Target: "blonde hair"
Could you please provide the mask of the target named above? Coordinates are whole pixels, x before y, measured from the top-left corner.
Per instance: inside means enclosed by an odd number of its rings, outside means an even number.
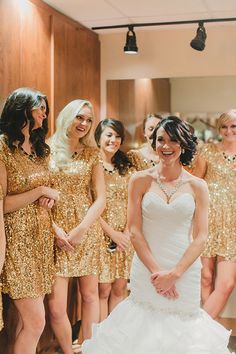
[[[72,101],[63,108],[61,112],[60,112],[56,121],[56,130],[52,137],[49,140],[49,144],[53,155],[53,159],[54,167],[62,168],[72,161],[71,150],[70,152],[68,131],[75,118],[86,105],[91,110],[92,114],[92,124],[90,129],[88,133],[84,137],[80,139],[80,142],[86,146],[95,146],[94,134],[94,130],[95,120],[93,107],[90,101],[78,99]]]
[[[227,122],[230,119],[236,119],[236,109],[231,109],[221,114],[219,118],[217,119],[216,126],[218,132],[220,132],[220,130],[223,124]]]

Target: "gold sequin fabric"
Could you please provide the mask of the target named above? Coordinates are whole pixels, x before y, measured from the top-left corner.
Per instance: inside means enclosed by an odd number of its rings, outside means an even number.
[[[203,256],[208,257],[213,257],[217,255],[225,257],[226,260],[236,261],[236,192],[236,162],[230,162],[225,159],[222,152],[218,148],[217,144],[210,143],[203,146],[199,153],[207,162],[207,171],[204,178],[208,185],[210,197],[209,218],[209,229],[207,243]]]
[[[133,172],[135,172],[134,168],[130,168],[125,175],[120,175],[116,169],[111,173],[105,170],[106,194],[106,208],[101,216],[114,230],[123,232],[126,226],[127,220],[128,187],[129,180]],[[100,283],[107,283],[114,282],[114,280],[120,278],[127,279],[129,278],[131,263],[133,255],[133,249],[131,245],[129,249],[125,251],[116,251],[110,254],[107,250],[109,244],[112,241],[108,235],[104,234],[104,243],[101,252],[100,271],[100,275],[99,279]]]
[[[54,241],[54,237],[51,226],[50,216],[47,210],[40,207],[37,201],[15,211],[5,214],[6,254],[2,277],[3,289],[3,293],[8,293],[12,299],[35,298],[51,292],[51,290],[54,274],[54,255],[53,251]],[[12,153],[6,144],[3,136],[0,137],[0,159],[5,165],[7,172],[7,194],[12,195],[26,192],[40,186],[50,186],[49,172],[46,159],[36,157],[31,159],[18,148]]]
[[[144,157],[140,151],[138,150],[130,150],[127,154],[135,169],[138,171],[144,170],[155,166],[156,164],[155,162]]]
[[[0,331],[3,327],[3,324],[2,311],[3,310],[2,305],[2,297],[1,295],[2,285],[0,281]],[[1,184],[0,185],[0,201],[4,200],[3,199],[3,190]]]
[[[100,157],[99,153],[95,148],[89,147],[84,147],[83,151],[74,157],[73,160],[62,169],[58,171],[56,164],[52,157],[50,164],[53,186],[61,192],[60,199],[53,208],[52,212],[55,223],[67,233],[80,224],[87,213],[93,202],[91,195],[91,190],[93,189],[92,176],[94,166],[100,163]],[[58,276],[67,277],[77,277],[91,275],[98,275],[99,271],[99,263],[100,251],[103,233],[99,222],[97,221],[92,224],[87,232],[83,237],[81,243],[77,245],[75,250],[67,252],[56,247],[56,271]]]

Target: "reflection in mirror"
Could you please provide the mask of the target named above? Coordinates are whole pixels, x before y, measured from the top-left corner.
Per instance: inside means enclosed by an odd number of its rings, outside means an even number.
[[[179,116],[193,125],[197,135],[203,141],[217,140],[219,137],[216,132],[215,127],[216,120],[223,111],[236,107],[236,100],[235,96],[236,88],[236,76],[214,76],[210,77],[201,77],[138,79],[132,80],[107,80],[107,116],[119,119],[125,124],[127,136],[125,150],[136,148],[141,146],[144,142],[142,127],[143,120],[148,113],[158,113],[165,116],[171,113]]]

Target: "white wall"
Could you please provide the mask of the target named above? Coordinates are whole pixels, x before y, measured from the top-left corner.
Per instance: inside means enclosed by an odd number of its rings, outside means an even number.
[[[195,35],[197,26],[180,26],[164,29],[164,27],[150,30],[143,30],[135,29],[139,51],[139,55],[130,55],[124,54],[123,50],[126,34],[126,28],[123,33],[104,34],[100,35],[101,45],[101,95],[102,111],[101,117],[105,116],[106,92],[106,80],[113,79],[177,77],[236,75],[236,24],[212,24],[206,25],[207,35],[206,47],[203,52],[199,52],[191,48],[189,44],[191,40]]]

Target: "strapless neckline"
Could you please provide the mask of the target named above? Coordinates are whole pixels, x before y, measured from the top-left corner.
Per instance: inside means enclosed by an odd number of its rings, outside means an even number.
[[[147,191],[144,195],[144,196],[148,194],[152,194],[153,195],[165,205],[168,206],[170,206],[179,200],[184,197],[190,197],[193,201],[195,205],[195,200],[193,195],[191,193],[187,192],[185,192],[180,194],[168,203],[163,199],[160,195],[153,191]]]

